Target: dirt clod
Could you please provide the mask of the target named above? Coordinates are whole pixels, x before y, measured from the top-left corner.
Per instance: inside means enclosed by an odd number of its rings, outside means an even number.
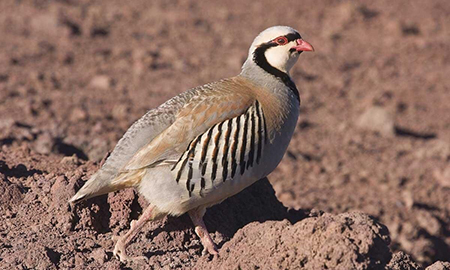
[[[210,262],[206,259],[202,258],[196,266],[197,269],[213,268],[218,269],[237,269],[241,268],[256,269],[284,269],[288,268],[301,269],[383,269],[392,256],[388,246],[390,241],[387,228],[366,215],[359,213],[347,213],[338,215],[325,214],[319,217],[312,217],[304,219],[292,225],[287,221],[274,221],[262,223],[252,223],[239,230],[232,239],[223,246],[218,256]]]

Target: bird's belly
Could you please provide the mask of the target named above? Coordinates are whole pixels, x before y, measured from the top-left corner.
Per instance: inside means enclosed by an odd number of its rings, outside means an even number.
[[[140,184],[139,190],[150,203],[157,206],[160,211],[174,215],[180,215],[194,208],[201,206],[209,207],[219,203],[229,197],[238,193],[258,180],[268,175],[278,164],[281,161],[284,151],[280,151],[286,146],[275,143],[273,146],[268,146],[264,152],[264,157],[267,153],[268,158],[262,158],[260,163],[244,171],[244,173],[237,172],[235,177],[226,179],[217,179],[213,180],[209,178],[204,179],[205,183],[204,189],[199,185],[191,191],[187,188],[186,183],[181,182],[177,182],[169,166],[159,167],[148,169],[146,174]],[[201,182],[200,178],[193,178],[191,182]]]

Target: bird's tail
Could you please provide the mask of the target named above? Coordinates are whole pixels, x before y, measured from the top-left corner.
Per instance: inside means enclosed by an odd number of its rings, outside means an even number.
[[[111,183],[111,179],[112,175],[106,171],[100,170],[92,176],[76,194],[68,201],[71,203],[77,203],[83,200],[87,200],[87,199],[105,194],[116,190]]]
[[[135,186],[140,182],[142,178],[145,173],[145,170],[139,170],[121,173],[117,176],[113,173],[106,170],[101,169],[88,180],[85,184],[69,201],[71,203],[76,203],[91,198],[112,192],[122,189]]]

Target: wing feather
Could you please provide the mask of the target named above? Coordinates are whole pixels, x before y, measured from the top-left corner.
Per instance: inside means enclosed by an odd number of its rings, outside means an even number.
[[[156,164],[164,161],[177,160],[180,154],[184,152],[190,142],[195,138],[206,131],[212,126],[225,120],[238,116],[247,110],[255,100],[250,91],[236,91],[237,85],[231,81],[222,81],[214,86],[214,89],[210,89],[192,98],[178,113],[174,122],[163,131],[150,142],[139,150],[124,167],[123,171],[138,170],[147,167],[151,167]]]

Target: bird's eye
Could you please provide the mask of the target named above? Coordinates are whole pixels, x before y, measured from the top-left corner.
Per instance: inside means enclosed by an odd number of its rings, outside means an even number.
[[[278,45],[284,45],[288,43],[288,39],[286,37],[282,36],[279,37],[274,40]]]

